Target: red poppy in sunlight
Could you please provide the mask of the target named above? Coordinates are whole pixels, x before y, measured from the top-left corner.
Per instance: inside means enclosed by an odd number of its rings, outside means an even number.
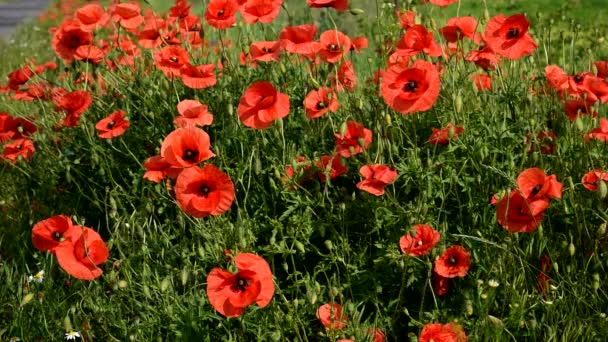
[[[454,43],[465,38],[468,38],[472,40],[477,44],[479,43],[479,36],[476,34],[477,22],[475,18],[468,16],[464,17],[456,17],[449,19],[446,25],[442,28],[439,31],[446,41],[449,42]]]
[[[335,303],[329,303],[321,305],[317,310],[316,316],[327,329],[335,330],[339,330],[344,328],[348,322],[348,318],[342,311],[342,305]]]
[[[310,24],[303,24],[305,25],[293,26],[287,26],[280,32],[279,39],[284,50],[289,53],[300,54],[312,59],[320,47],[318,43],[314,41],[317,31],[317,26]]]
[[[319,41],[319,45],[318,54],[322,61],[329,63],[336,63],[341,60],[344,55],[350,50],[351,46],[351,41],[349,37],[343,33],[339,31],[335,30],[329,30],[324,32],[320,36]]]
[[[194,89],[202,89],[207,88],[213,86],[217,83],[217,79],[214,73],[215,65],[213,64],[208,64],[197,66],[186,64],[181,69],[181,78],[183,83],[188,87]]]
[[[8,81],[7,87],[13,90],[19,90],[20,86],[28,82],[30,78],[34,77],[34,73],[28,65],[23,67],[15,70],[9,73],[7,77]]]
[[[510,59],[517,59],[531,54],[537,49],[537,44],[528,32],[529,23],[526,17],[522,14],[517,14],[507,17],[502,13],[490,19],[486,26],[483,38],[487,45],[497,54]]]
[[[479,67],[485,70],[493,70],[500,61],[500,56],[496,55],[492,49],[488,46],[484,46],[477,50],[473,50],[469,52],[465,58],[466,61],[473,62]]]
[[[233,183],[228,175],[212,164],[207,164],[201,168],[196,166],[182,170],[177,179],[175,189],[176,199],[181,209],[187,214],[197,218],[203,218],[210,215],[217,216],[229,210],[235,197],[235,191]]]
[[[418,224],[411,227],[415,232],[414,237],[410,232],[400,238],[399,244],[402,252],[405,254],[412,256],[420,256],[429,252],[440,240],[441,234],[428,224]]]
[[[210,139],[207,133],[201,129],[194,127],[187,127],[185,128],[177,128],[165,138],[161,146],[161,156],[170,164],[175,167],[191,167],[216,155],[210,150]]]
[[[396,11],[395,13],[398,18],[400,24],[402,28],[406,30],[415,25],[416,25],[415,19],[416,17],[416,12],[410,10],[406,10],[404,11]]]
[[[282,180],[284,185],[288,183],[289,180],[294,180],[295,177],[298,177],[295,180],[298,184],[303,184],[311,179],[314,175],[314,170],[312,170],[312,163],[306,160],[305,156],[300,156],[295,159],[291,165],[286,166],[285,171],[285,175]]]
[[[281,44],[278,40],[276,41],[260,41],[252,43],[249,50],[250,54],[251,60],[261,62],[265,62],[280,61],[281,48]]]
[[[584,136],[584,140],[586,144],[590,139],[594,139],[605,142],[608,142],[608,120],[604,118],[600,118],[600,127],[594,129],[589,133]]]
[[[7,113],[0,113],[0,143],[7,142],[11,140],[20,139],[27,137],[37,131],[36,125],[28,119],[22,118],[14,118]]]
[[[549,205],[549,199],[561,199],[563,185],[559,182],[557,180],[555,175],[547,176],[541,168],[528,168],[520,173],[517,178],[516,182],[520,191],[522,196],[528,201],[528,207],[530,214],[534,216],[545,210]]]
[[[464,277],[468,273],[471,262],[471,255],[464,247],[457,245],[453,245],[446,250],[435,262],[434,271],[441,276],[447,278]]]
[[[592,191],[597,191],[599,182],[608,183],[608,172],[599,169],[591,170],[582,177],[581,183],[587,190]]]
[[[419,342],[467,342],[468,339],[464,330],[460,325],[453,323],[449,323],[444,325],[437,323],[431,323],[425,325],[420,333]]]
[[[441,129],[437,128],[433,128],[430,136],[428,140],[429,144],[436,145],[446,145],[450,142],[457,138],[465,129],[461,126],[455,126],[450,122],[446,127]]]
[[[477,90],[482,91],[491,91],[492,89],[492,78],[488,75],[484,73],[480,73],[482,74],[474,74],[472,78],[475,86],[476,86]]]
[[[180,76],[181,74],[182,67],[189,65],[190,61],[190,57],[187,51],[183,47],[175,45],[168,45],[154,53],[154,60],[156,67],[162,71],[168,77],[176,76]]]
[[[337,91],[343,91],[345,90],[352,91],[355,89],[357,82],[357,76],[355,72],[354,67],[351,61],[345,59],[340,65],[337,69],[337,80],[333,74],[330,78],[334,86]]]
[[[289,97],[285,94],[278,92],[270,82],[262,81],[258,81],[249,86],[241,98],[239,104],[237,111],[240,119],[243,124],[248,127],[258,129],[264,129],[270,126],[272,122],[288,115],[290,108]]]
[[[75,11],[74,15],[74,19],[80,24],[82,30],[86,32],[92,32],[97,29],[106,26],[109,21],[109,16],[101,6],[97,4],[87,4]]]
[[[605,79],[608,77],[608,61],[595,61],[594,64],[597,70],[597,74],[596,75],[598,78]]]
[[[351,40],[351,51],[355,51],[357,53],[362,53],[362,50],[368,47],[369,43],[367,38],[362,36],[358,37],[356,37]]]
[[[177,105],[177,109],[181,116],[176,117],[173,122],[177,127],[200,126],[204,126],[211,125],[213,121],[213,115],[208,112],[208,107],[198,101],[194,100],[183,100]]]
[[[519,190],[513,189],[509,195],[504,197],[498,201],[496,212],[497,221],[500,225],[511,233],[522,232],[532,232],[536,230],[537,226],[541,223],[544,211],[541,211],[535,215],[531,214],[529,202],[524,198]]]
[[[421,4],[422,3],[424,3],[428,2],[434,5],[442,7],[446,7],[451,4],[458,2],[458,0],[422,0]]]
[[[534,146],[530,140],[530,133],[527,134],[525,142],[525,145],[529,146],[528,153],[531,153],[535,151],[535,145],[538,145],[541,153],[548,154],[554,154],[556,149],[556,142],[557,138],[556,134],[550,131],[540,131],[536,136],[536,141]]]
[[[54,100],[56,105],[56,110],[62,111],[66,112],[66,117],[61,122],[62,125],[68,127],[73,127],[78,126],[80,116],[88,110],[92,102],[92,97],[86,90],[78,90],[65,94],[56,100]]]
[[[315,162],[315,166],[318,171],[317,174],[320,182],[325,182],[328,175],[330,180],[337,178],[342,175],[346,174],[348,171],[347,165],[343,164],[342,160],[339,155],[323,155]]]
[[[568,76],[563,69],[556,65],[549,65],[544,68],[546,78],[550,87],[554,89],[559,93],[560,93],[564,90],[568,89]]]
[[[259,21],[259,22],[267,24],[274,20],[278,16],[283,0],[247,0],[239,9],[242,16],[245,21],[250,24],[253,24]]]
[[[339,11],[346,11],[348,8],[348,0],[307,0],[307,4],[312,8],[333,8]]]
[[[440,275],[433,271],[433,290],[436,296],[443,296],[447,294],[449,290],[450,284],[452,279],[444,277]]]
[[[545,296],[548,294],[548,290],[551,284],[551,280],[550,275],[552,267],[552,261],[547,255],[543,255],[540,260],[540,271],[537,278],[537,285],[539,292]]]
[[[145,25],[137,34],[138,41],[141,47],[149,49],[151,48],[160,47],[163,43],[163,41],[167,41],[171,40],[171,37],[167,36],[167,32],[169,32],[168,24],[165,19],[159,18],[154,18],[146,22]]]
[[[330,88],[325,87],[317,90],[311,90],[305,98],[303,103],[306,110],[306,115],[308,119],[313,119],[318,118],[324,115],[329,111],[334,112],[338,110],[339,104],[336,93]]]
[[[56,54],[67,63],[71,62],[74,58],[77,48],[83,45],[90,45],[93,40],[93,35],[89,32],[83,31],[77,22],[70,20],[64,20],[53,35],[51,45]]]
[[[106,55],[104,51],[96,46],[91,44],[92,45],[82,45],[78,47],[75,51],[74,56],[73,56],[75,60],[89,62],[93,64],[98,64],[102,62]]]
[[[384,190],[386,186],[394,182],[398,175],[396,171],[385,165],[379,164],[363,165],[359,170],[364,179],[356,184],[357,188],[376,196],[380,196],[384,194]]]
[[[204,18],[209,25],[218,29],[225,29],[230,27],[236,23],[236,13],[239,8],[239,6],[235,0],[211,0],[204,15]]]
[[[97,265],[106,262],[109,256],[109,251],[106,244],[97,232],[87,227],[78,226],[74,226],[75,232],[72,239],[58,245],[55,249],[55,255],[60,266],[69,274],[77,279],[86,280],[92,280],[100,276],[104,272]]]
[[[98,131],[98,136],[101,138],[108,139],[117,137],[125,133],[130,125],[130,121],[126,120],[125,117],[126,113],[121,110],[117,110],[98,122],[95,127]]]
[[[6,159],[13,163],[15,163],[19,157],[20,157],[26,160],[30,158],[34,154],[35,150],[34,144],[31,140],[27,139],[18,139],[4,145],[3,153],[0,156],[0,158]]]
[[[275,290],[272,273],[268,264],[264,259],[257,255],[249,253],[240,253],[234,259],[238,272],[234,273],[218,268],[214,268],[209,274],[207,278],[207,295],[211,304],[218,312],[227,317],[237,317],[243,314],[247,306],[251,305],[255,302],[261,308],[266,307],[272,299]]]
[[[439,90],[440,86],[439,75],[436,68],[432,63],[422,60],[416,60],[410,68],[401,64],[396,64],[389,67],[383,76],[381,90],[383,98],[388,105],[396,111],[403,114],[425,111],[431,108],[439,95]]]
[[[597,117],[598,111],[593,109],[593,105],[596,101],[592,101],[580,99],[570,99],[565,102],[564,107],[564,111],[570,122],[574,122],[578,118],[582,116],[586,116]]]
[[[441,49],[434,39],[433,34],[426,29],[423,25],[414,25],[408,29],[401,39],[397,43],[397,48],[396,52],[400,55],[405,56],[412,56],[417,54],[423,52],[427,55],[435,57],[443,55]]]
[[[41,251],[49,251],[53,253],[58,245],[66,240],[72,240],[75,232],[78,236],[78,230],[74,231],[73,228],[73,223],[69,217],[62,215],[57,215],[38,222],[33,226],[32,233],[32,242],[34,247]]]
[[[141,14],[141,8],[139,4],[135,2],[130,2],[128,3],[120,3],[114,4],[110,7],[109,12],[113,21],[118,23],[124,28],[128,30],[132,30],[136,28],[144,22],[144,18]]]
[[[146,170],[144,174],[143,178],[155,183],[158,183],[164,179],[170,174],[171,164],[166,161],[161,155],[157,155],[147,159],[143,165]]]
[[[336,140],[336,152],[344,158],[348,158],[353,155],[363,153],[366,148],[372,143],[372,131],[364,127],[362,123],[353,121],[347,121],[345,124],[344,134],[334,133]]]

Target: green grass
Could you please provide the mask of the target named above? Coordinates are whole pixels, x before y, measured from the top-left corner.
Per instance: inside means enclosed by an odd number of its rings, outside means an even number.
[[[86,341],[335,341],[345,337],[365,342],[370,327],[383,329],[389,342],[419,335],[424,324],[458,322],[472,341],[602,341],[608,332],[606,278],[608,203],[605,196],[584,190],[580,178],[591,169],[608,169],[606,144],[595,141],[585,144],[582,136],[598,125],[598,119],[585,117],[574,123],[568,122],[557,95],[534,95],[529,89],[544,87],[544,67],[553,62],[569,72],[588,70],[591,61],[607,58],[605,42],[599,40],[606,28],[600,2],[497,1],[487,5],[489,14],[525,12],[533,23],[531,28],[540,48],[531,56],[515,61],[503,60],[500,70],[492,73],[493,91],[478,92],[469,78],[480,70],[461,59],[445,62],[440,95],[430,111],[404,116],[389,108],[368,78],[386,65],[387,56],[373,52],[385,38],[398,39],[402,33],[388,7],[379,14],[363,0],[351,2],[371,15],[337,14],[333,11],[292,9],[293,1],[285,1],[295,23],[315,21],[324,31],[336,25],[352,36],[366,35],[371,45],[362,55],[350,54],[359,78],[355,92],[339,92],[340,110],[316,120],[306,120],[302,103],[307,92],[329,82],[333,69],[325,63],[315,67],[289,58],[254,68],[238,65],[238,52],[251,41],[274,38],[289,18],[284,14],[269,26],[239,24],[227,34],[234,46],[219,55],[211,49],[191,50],[195,63],[215,63],[224,57],[224,70],[214,87],[195,91],[157,71],[150,51],[144,51],[134,71],[79,63],[63,64],[49,47],[48,24],[27,26],[18,32],[13,46],[4,46],[0,75],[6,75],[32,57],[40,63],[54,59],[60,67],[34,78],[71,90],[87,88],[95,100],[76,128],[56,128],[61,116],[50,101],[23,102],[0,98],[0,110],[21,117],[35,117],[39,130],[34,136],[36,152],[29,161],[0,162],[0,314],[0,339],[18,336],[23,340],[62,340],[69,329],[79,330]],[[208,105],[215,122],[204,129],[211,136],[211,148],[217,157],[208,160],[231,177],[237,194],[230,210],[223,214],[198,220],[187,215],[177,206],[170,183],[155,184],[143,179],[143,161],[159,152],[162,141],[172,130],[178,101],[195,98]],[[39,252],[31,244],[31,228],[37,222],[57,214],[69,215],[76,222],[99,231],[111,251],[102,276],[90,282],[69,277],[52,254]],[[240,318],[227,319],[214,310],[207,297],[207,276],[214,267],[234,269],[224,251],[256,253],[269,262],[277,288],[269,307],[250,306]],[[496,210],[489,197],[513,187],[518,174],[529,167],[541,167],[565,185],[561,200],[552,200],[539,228],[531,234],[511,234],[496,223]],[[350,172],[330,182],[313,181],[305,185],[283,184],[285,170],[300,155],[312,160],[334,151],[335,135],[347,120],[360,121],[373,132],[373,142],[365,152],[345,161]],[[237,118],[238,101],[247,87],[256,80],[268,80],[290,97],[290,115],[265,130],[248,129]],[[472,266],[466,277],[454,280],[446,296],[437,296],[432,286],[432,262],[453,243],[466,247],[472,253]],[[441,241],[427,256],[405,257],[397,243],[413,224],[428,223],[441,232]],[[361,165],[384,162],[400,175],[378,198],[356,188]],[[416,7],[425,26],[440,25],[457,12],[483,18],[484,8],[465,1],[447,8]],[[123,136],[108,141],[97,137],[94,124],[116,109],[125,109],[132,124]],[[331,302],[341,303],[350,321],[344,331],[325,330],[315,315],[318,306]],[[556,154],[529,153],[524,141],[527,134],[550,130],[558,135]],[[434,146],[426,142],[433,129],[451,123],[464,126],[464,132],[447,146]],[[551,258],[551,287],[545,295],[537,289],[542,256]],[[100,73],[106,84],[105,94],[95,86],[74,83],[82,71]],[[215,43],[227,37],[206,26],[206,39]],[[27,278],[44,269],[44,283],[28,283]],[[605,104],[598,107],[599,117],[608,116]],[[580,21],[581,28],[571,27],[570,18]]]

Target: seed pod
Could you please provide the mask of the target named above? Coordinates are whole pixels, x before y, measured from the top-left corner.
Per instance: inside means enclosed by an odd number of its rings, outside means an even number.
[[[353,8],[349,10],[351,14],[356,16],[359,15],[363,14],[366,12],[362,9],[358,8]]]
[[[170,280],[168,276],[161,281],[160,288],[161,292],[165,292],[169,286],[170,284]]]
[[[568,247],[568,249],[570,256],[574,256],[576,249],[573,243],[571,241]]]

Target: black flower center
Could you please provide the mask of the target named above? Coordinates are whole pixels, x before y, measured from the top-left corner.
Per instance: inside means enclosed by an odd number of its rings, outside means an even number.
[[[531,196],[536,196],[539,192],[541,190],[542,186],[541,184],[537,184],[536,187],[535,185],[531,192]]]
[[[270,48],[266,47],[265,47],[261,49],[263,50],[262,51],[265,53],[271,53],[272,51]]]
[[[200,187],[199,192],[199,193],[202,197],[207,198],[209,195],[211,191],[210,187],[206,184],[204,184]]]
[[[336,44],[331,44],[328,46],[328,50],[332,52],[338,52],[340,51],[340,47]]]
[[[325,102],[321,101],[319,101],[316,105],[316,109],[319,110],[326,108],[326,106]]]
[[[180,60],[175,56],[172,56],[168,59],[171,61],[175,63],[176,63]]]
[[[193,163],[195,163],[199,153],[197,150],[187,149],[186,149],[182,157],[183,160],[186,161]]]
[[[52,237],[54,241],[58,241],[59,242],[63,241],[63,233],[58,231],[54,231],[52,234]]]
[[[116,124],[115,121],[112,121],[108,123],[107,127],[108,129],[112,129],[115,125]]]
[[[408,92],[414,92],[418,89],[418,85],[417,81],[413,80],[410,80],[406,82],[403,87],[403,91]]]
[[[238,277],[233,287],[233,290],[238,291],[246,291],[247,287],[250,285],[250,281],[246,279]]]
[[[575,83],[579,84],[580,83],[583,81],[584,77],[582,75],[578,74],[576,75],[575,75],[573,79],[574,79]]]
[[[450,265],[454,265],[458,262],[457,261],[454,257],[455,256],[450,256],[450,258],[448,260],[448,264]]]
[[[21,150],[23,146],[20,144],[16,146],[17,151],[18,150]]]
[[[520,33],[519,29],[514,27],[515,28],[510,28],[506,35],[507,39],[511,39],[519,37]]]

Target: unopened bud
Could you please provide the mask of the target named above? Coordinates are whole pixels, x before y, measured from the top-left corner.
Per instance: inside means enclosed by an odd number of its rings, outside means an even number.
[[[358,8],[353,8],[349,10],[351,14],[356,16],[359,15],[363,14],[366,12],[362,9]]]
[[[569,254],[572,256],[574,256],[576,249],[573,243],[571,242],[568,247]]]
[[[456,113],[460,113],[462,110],[463,104],[463,100],[461,94],[458,94],[455,99],[455,109]]]

